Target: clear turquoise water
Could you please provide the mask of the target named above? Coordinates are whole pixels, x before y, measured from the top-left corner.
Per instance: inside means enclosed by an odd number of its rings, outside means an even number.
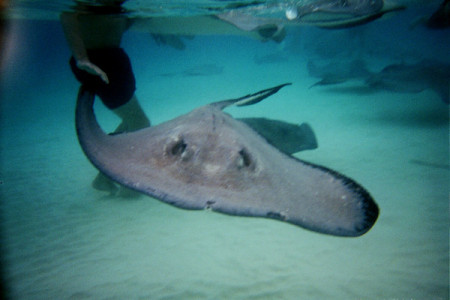
[[[284,82],[293,82],[292,86],[258,105],[227,110],[234,116],[262,116],[293,122],[309,122],[317,134],[319,149],[297,153],[297,157],[335,169],[355,179],[368,189],[380,207],[380,217],[372,230],[362,237],[353,239],[325,236],[272,220],[232,217],[204,211],[184,211],[144,196],[133,200],[108,197],[90,187],[96,171],[84,156],[78,144],[74,127],[74,108],[78,85],[68,66],[69,51],[57,21],[16,20],[9,26],[1,80],[1,211],[3,278],[12,299],[449,299],[449,269],[449,123],[448,108],[433,91],[427,90],[420,93],[364,92],[353,82],[336,87],[307,89],[318,79],[308,76],[306,64],[310,58],[322,63],[360,53],[375,72],[390,63],[428,58],[437,58],[449,62],[450,44],[449,31],[428,31],[423,28],[408,29],[410,22],[422,12],[409,11],[353,30],[327,31],[309,27],[291,28],[283,44],[265,43],[238,36],[198,36],[187,42],[185,51],[158,46],[149,35],[141,32],[127,32],[122,43],[131,58],[137,81],[137,96],[155,125],[208,102],[240,96]],[[183,76],[181,71],[206,64],[223,67],[223,73],[207,76]],[[112,130],[119,121],[99,104],[96,110],[105,130]],[[273,63],[256,64],[255,59],[270,54],[279,58]]]

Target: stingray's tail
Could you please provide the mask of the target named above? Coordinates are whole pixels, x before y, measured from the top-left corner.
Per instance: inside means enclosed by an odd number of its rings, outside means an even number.
[[[78,95],[76,107],[76,112],[75,117],[77,134],[80,142],[83,147],[83,143],[86,137],[91,137],[91,135],[100,136],[106,135],[100,127],[97,121],[93,110],[93,106],[95,98],[95,94],[84,86],[81,86],[79,90]]]
[[[266,89],[234,99],[224,100],[212,103],[211,105],[215,106],[221,109],[223,109],[229,106],[234,105],[239,106],[243,106],[255,104],[272,95],[279,91],[282,87],[293,84],[291,83],[286,83],[270,88]]]

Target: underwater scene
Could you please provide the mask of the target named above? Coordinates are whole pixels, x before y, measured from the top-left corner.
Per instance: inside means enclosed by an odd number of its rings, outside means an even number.
[[[1,2],[0,161],[1,299],[449,299],[449,181],[450,1],[387,0],[221,1],[22,0]]]

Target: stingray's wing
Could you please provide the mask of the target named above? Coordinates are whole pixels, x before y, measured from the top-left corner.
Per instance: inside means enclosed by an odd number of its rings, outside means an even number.
[[[316,149],[318,145],[316,137],[312,129],[309,124],[305,123],[299,125],[278,120],[274,120],[265,118],[240,118],[238,120],[243,122],[263,137],[273,146],[282,152],[289,154],[293,154],[300,151]]]

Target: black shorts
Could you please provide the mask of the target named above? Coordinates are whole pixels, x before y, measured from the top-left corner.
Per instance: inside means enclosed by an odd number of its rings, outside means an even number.
[[[100,77],[89,73],[76,67],[76,60],[72,57],[70,63],[73,72],[75,76],[85,87],[93,92],[100,97],[102,101],[108,108],[113,109],[120,107],[129,101],[134,94],[136,88],[135,83],[135,79],[128,56],[122,48],[102,48],[100,49],[88,49],[87,54],[90,61],[104,71],[107,75],[109,80],[108,84],[103,81]]]

